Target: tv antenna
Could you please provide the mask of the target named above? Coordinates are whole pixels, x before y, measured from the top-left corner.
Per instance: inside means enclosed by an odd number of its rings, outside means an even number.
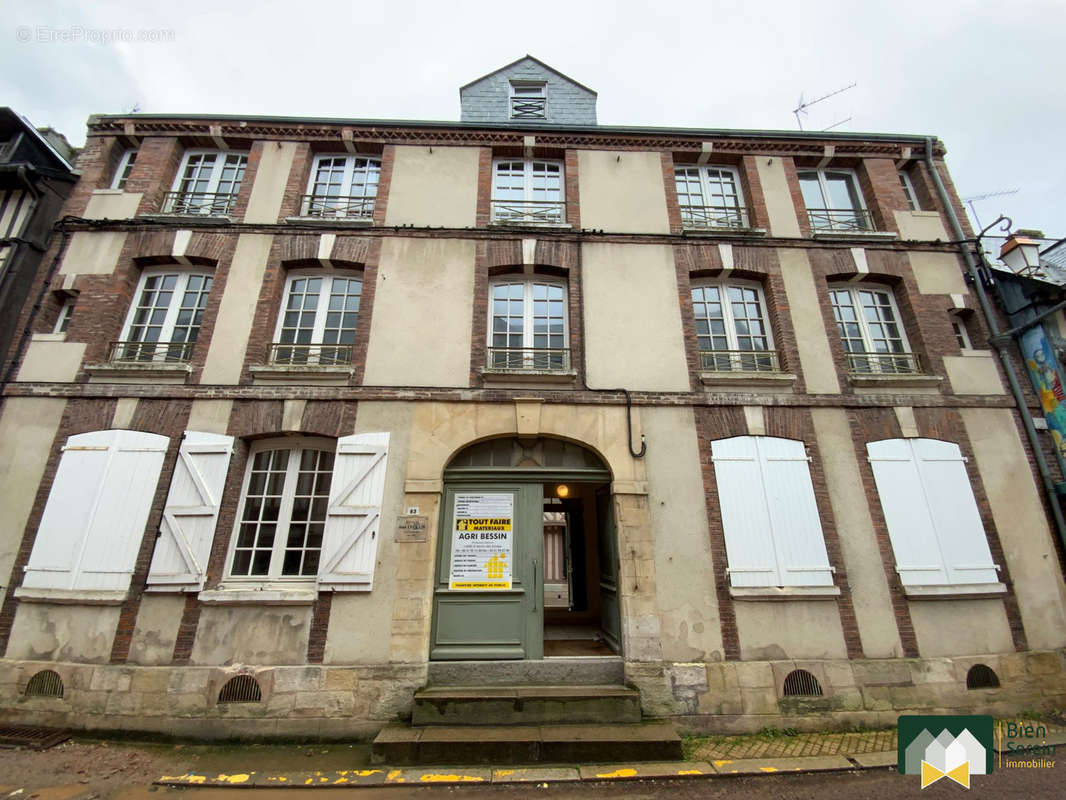
[[[1012,189],[996,191],[979,194],[961,198],[964,203],[968,206],[973,217],[979,228],[981,225],[979,217],[974,207],[975,202],[995,197],[1007,196],[1017,194],[1020,190],[1016,188]]]
[[[797,105],[793,112],[796,117],[799,128],[803,132],[802,115],[808,114],[807,109],[812,106],[822,101],[842,93],[855,87],[858,83],[854,82],[849,85],[812,100],[805,101],[802,92],[799,98]],[[829,130],[853,119],[850,116],[831,125],[823,130]]]

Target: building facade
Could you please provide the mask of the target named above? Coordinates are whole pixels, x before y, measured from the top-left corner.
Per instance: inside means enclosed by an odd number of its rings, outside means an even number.
[[[462,123],[138,115],[92,117],[56,268],[40,311],[23,313],[36,333],[16,362],[0,418],[0,575],[8,576],[0,618],[0,697],[6,719],[199,735],[367,735],[410,712],[415,690],[465,671],[493,682],[518,669],[564,683],[603,668],[640,690],[644,712],[710,731],[892,724],[900,712],[921,709],[1009,712],[1053,706],[1065,700],[1066,585],[1021,424],[963,269],[950,220],[965,219],[935,137],[632,128],[596,126],[594,93],[528,56],[462,88]],[[62,337],[52,334],[69,296],[74,308]]]

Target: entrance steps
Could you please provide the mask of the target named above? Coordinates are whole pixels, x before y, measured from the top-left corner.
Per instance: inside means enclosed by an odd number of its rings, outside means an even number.
[[[489,661],[445,661],[429,662],[427,684],[432,687],[484,686],[595,686],[620,685],[624,683],[624,664],[621,657],[562,657],[537,660]]]
[[[641,721],[640,692],[620,686],[486,686],[482,687],[431,687],[422,689],[415,693],[412,720],[413,726],[486,726],[637,723]]]

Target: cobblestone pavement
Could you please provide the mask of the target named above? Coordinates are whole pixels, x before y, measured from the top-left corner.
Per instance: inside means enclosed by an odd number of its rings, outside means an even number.
[[[686,740],[685,754],[688,759],[711,761],[725,759],[734,759],[818,756],[827,755],[847,755],[891,751],[897,748],[896,729],[879,731],[854,733],[822,733],[787,735],[783,734],[727,737],[715,737]]]

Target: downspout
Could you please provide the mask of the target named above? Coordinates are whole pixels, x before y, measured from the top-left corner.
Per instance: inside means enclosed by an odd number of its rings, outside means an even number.
[[[933,138],[926,137],[925,158],[939,198],[945,210],[961,255],[966,263],[967,271],[975,290],[990,333],[990,341],[995,348],[1007,378],[1010,390],[1021,418],[1038,470],[1046,498],[1050,506],[1060,541],[1066,546],[1066,524],[1052,478],[1008,350],[1008,338],[1002,336],[972,252],[933,160]]]

